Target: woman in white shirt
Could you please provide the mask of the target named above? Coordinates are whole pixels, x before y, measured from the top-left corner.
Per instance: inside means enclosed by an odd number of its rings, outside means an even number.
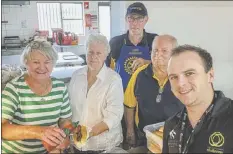
[[[91,34],[88,38],[86,46],[87,50],[87,57],[86,55],[87,66],[84,67],[76,71],[72,76],[71,81],[69,87],[69,92],[73,116],[71,121],[80,121],[80,124],[86,126],[90,129],[89,138],[86,143],[83,147],[79,149],[75,149],[75,152],[94,152],[99,153],[104,151],[107,152],[117,152],[121,153],[125,152],[124,150],[119,148],[119,146],[123,139],[121,121],[123,114],[123,102],[124,98],[123,92],[122,81],[119,75],[114,71],[106,66],[105,63],[106,58],[110,51],[110,47],[107,40],[105,36],[98,34]]]

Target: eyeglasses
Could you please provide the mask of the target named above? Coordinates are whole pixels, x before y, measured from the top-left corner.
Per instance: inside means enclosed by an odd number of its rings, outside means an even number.
[[[144,17],[135,17],[137,18],[133,17],[129,16],[128,18],[127,16],[128,22],[132,23],[136,21],[138,23],[142,23],[144,21]]]

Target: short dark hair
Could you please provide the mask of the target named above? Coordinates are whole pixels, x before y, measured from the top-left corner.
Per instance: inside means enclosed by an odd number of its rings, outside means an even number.
[[[172,52],[171,57],[176,56],[182,53],[187,52],[193,52],[198,54],[202,60],[203,64],[204,64],[204,68],[206,73],[210,71],[210,70],[213,66],[213,62],[211,54],[206,50],[199,47],[193,46],[194,45],[190,45],[184,44],[186,45],[181,45],[173,49]]]

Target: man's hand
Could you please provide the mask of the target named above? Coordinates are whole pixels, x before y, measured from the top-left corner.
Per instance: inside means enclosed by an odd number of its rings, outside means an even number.
[[[46,127],[43,131],[40,138],[41,140],[47,142],[49,145],[54,146],[60,145],[64,140],[66,136],[66,135],[63,131],[63,130],[57,127]]]
[[[138,58],[134,60],[132,66],[132,70],[134,73],[137,69],[138,68],[142,66],[151,62],[150,60],[146,60],[142,58]]]
[[[136,139],[135,132],[133,131],[129,131],[127,130],[126,138],[126,142],[128,143],[130,147],[135,147],[136,145]]]

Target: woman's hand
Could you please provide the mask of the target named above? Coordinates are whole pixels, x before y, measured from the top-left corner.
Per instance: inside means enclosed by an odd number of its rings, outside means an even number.
[[[89,133],[89,137],[96,136],[108,130],[109,130],[109,129],[106,123],[105,122],[101,122],[92,127],[91,131]]]
[[[63,152],[61,150],[56,148],[56,149],[53,150],[48,153],[50,154],[61,154]]]
[[[41,138],[41,140],[46,142],[52,146],[56,146],[62,144],[65,139],[66,135],[63,131],[63,130],[57,127],[45,127],[42,132],[41,136],[40,140]]]
[[[63,150],[67,148],[68,146],[69,148],[70,143],[70,139],[68,135],[61,144],[56,147],[56,149],[60,149]]]

